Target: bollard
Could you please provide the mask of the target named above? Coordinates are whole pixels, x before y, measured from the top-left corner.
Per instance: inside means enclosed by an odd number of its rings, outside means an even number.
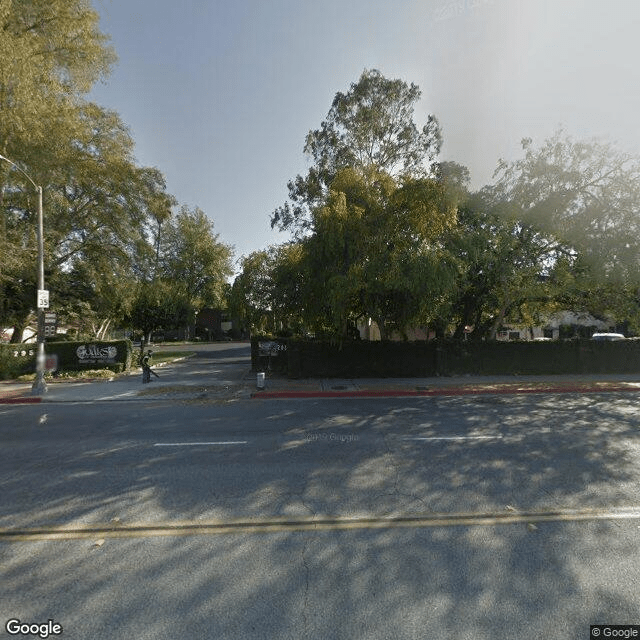
[[[257,374],[257,389],[261,390],[265,388],[265,372],[261,372]]]

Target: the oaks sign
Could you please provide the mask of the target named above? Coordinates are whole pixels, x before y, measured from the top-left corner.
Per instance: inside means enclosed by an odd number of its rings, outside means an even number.
[[[104,364],[115,363],[118,353],[117,347],[112,345],[106,346],[102,345],[100,346],[93,344],[91,345],[82,345],[77,347],[76,352],[79,364]]]

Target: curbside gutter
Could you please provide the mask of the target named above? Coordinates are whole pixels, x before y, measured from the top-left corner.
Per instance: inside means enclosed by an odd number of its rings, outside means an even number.
[[[346,391],[303,391],[299,390],[257,391],[251,394],[251,399],[316,398],[371,398],[394,397],[424,397],[447,396],[482,395],[492,394],[497,395],[567,393],[639,392],[640,388],[636,385],[624,384],[605,384],[580,385],[576,384],[532,386],[495,385],[485,386],[442,387],[435,389],[416,390],[406,389],[362,389]]]
[[[31,397],[23,396],[18,396],[14,397],[10,397],[0,398],[0,404],[37,404],[42,402],[42,398],[38,396]]]
[[[198,386],[172,385],[155,387],[131,397],[131,388],[127,387],[121,394],[114,388],[114,396],[101,400],[155,400],[171,396],[175,399],[224,400],[223,390],[230,391],[233,400],[321,399],[370,398],[417,398],[455,396],[546,394],[577,393],[582,394],[624,392],[640,392],[640,380],[636,379],[632,381],[610,380],[522,381],[518,382],[481,380],[462,382],[446,383],[430,380],[401,381],[395,387],[391,380],[363,380],[360,387],[354,385],[349,389],[338,387],[334,389],[322,388],[322,383],[315,379],[290,383],[286,380],[272,380],[271,390],[256,390],[247,373],[238,384],[234,385],[232,390],[226,386]],[[4,393],[0,384],[0,404],[31,404],[60,402],[90,401],[99,399],[89,390],[93,385],[86,386],[81,394],[66,394],[62,397],[54,392],[51,396],[31,396],[31,385],[7,385]],[[108,382],[104,379],[82,379],[81,382]],[[65,386],[61,381],[52,386],[61,388]],[[103,391],[104,385],[98,385]]]

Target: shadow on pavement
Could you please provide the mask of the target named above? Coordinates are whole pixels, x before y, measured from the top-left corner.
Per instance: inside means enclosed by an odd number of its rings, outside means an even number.
[[[130,435],[137,413],[86,414],[77,426],[77,434],[91,434],[92,450],[67,437],[61,424],[49,423],[44,437],[37,408],[25,408],[21,422],[3,428],[1,526],[31,526],[55,522],[92,523],[188,520],[241,517],[501,511],[506,508],[540,510],[567,507],[611,507],[638,503],[638,417],[630,397],[565,396],[540,397],[535,404],[538,432],[531,432],[531,399],[510,398],[508,412],[502,411],[504,399],[431,398],[410,403],[374,402],[369,412],[347,401],[310,414],[300,403],[251,403],[241,418],[232,409],[188,406],[183,414],[168,414],[166,406],[146,406],[137,436]],[[628,589],[617,587],[619,572],[636,573],[637,528],[610,521],[571,524],[547,523],[532,531],[523,525],[310,532],[108,540],[97,550],[86,541],[0,544],[3,607],[30,619],[57,618],[65,625],[65,638],[125,636],[125,629],[135,637],[184,638],[198,637],[317,638],[587,638],[590,623],[637,624],[636,580],[628,580]],[[237,434],[250,439],[263,438],[265,445],[250,453],[241,448],[215,447],[162,449],[151,446],[188,419],[190,440]],[[405,439],[450,434],[449,419],[456,414],[456,433],[502,436],[497,440],[420,442]],[[269,425],[287,426],[285,440],[269,434]],[[56,468],[45,481],[37,469]],[[176,467],[169,487],[166,467]],[[288,461],[294,471],[282,473]]]

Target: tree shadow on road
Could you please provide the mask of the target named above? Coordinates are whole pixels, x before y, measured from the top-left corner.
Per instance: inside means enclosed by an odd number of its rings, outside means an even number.
[[[141,426],[138,439],[131,436],[131,416],[89,417],[78,429],[92,445],[62,440],[57,426],[42,440],[35,408],[29,415],[34,422],[4,430],[2,526],[31,526],[55,523],[140,522],[286,516],[417,514],[611,508],[638,505],[638,420],[630,394],[603,396],[541,396],[536,400],[521,398],[487,400],[439,398],[408,402],[334,403],[311,410],[303,403],[256,402],[241,420],[233,408],[189,407],[189,439],[237,435],[262,443],[249,454],[240,447],[168,448],[152,446],[174,432],[178,420],[162,405],[146,407],[155,428]],[[65,624],[65,637],[358,638],[585,638],[592,623],[637,624],[637,521],[592,521],[497,525],[367,529],[106,540],[98,549],[88,540],[0,544],[3,613],[36,620],[52,617]]]

